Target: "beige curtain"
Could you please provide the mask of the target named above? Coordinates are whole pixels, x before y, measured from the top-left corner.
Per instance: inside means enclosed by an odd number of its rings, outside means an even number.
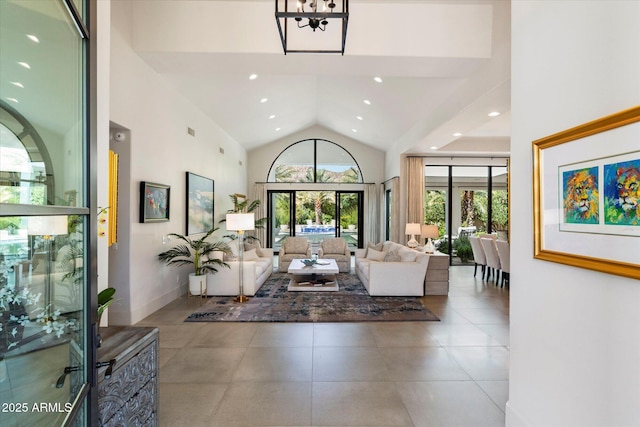
[[[407,223],[415,223],[424,224],[424,190],[425,186],[424,181],[424,159],[420,157],[407,157]]]
[[[400,213],[400,181],[399,177],[394,177],[389,181],[387,185],[391,190],[391,212],[386,212],[384,213],[391,216],[389,235],[389,240],[400,243],[400,239],[404,233],[404,229],[400,230],[401,224],[403,228],[405,222],[399,221]]]
[[[267,217],[267,195],[266,188],[265,184],[258,183],[254,184],[254,189],[253,200],[261,200],[259,205],[254,212],[256,220]],[[253,235],[259,239],[262,247],[267,247],[268,243],[266,240],[267,233],[266,227],[270,226],[268,221],[265,221],[264,228],[257,228],[253,231]]]
[[[365,231],[363,235],[364,240],[363,247],[366,247],[367,243],[370,242],[376,243],[380,241],[379,232],[379,221],[378,186],[375,184],[365,184],[364,189],[364,205],[363,220],[364,224],[360,225]]]

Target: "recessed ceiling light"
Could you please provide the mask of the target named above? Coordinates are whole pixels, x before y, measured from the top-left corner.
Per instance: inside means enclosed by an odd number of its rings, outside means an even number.
[[[367,99],[363,100],[364,103],[368,105],[371,105],[371,101],[370,101]]]
[[[356,129],[352,129],[352,132],[357,133],[357,130]]]
[[[268,98],[262,98],[260,101],[260,103],[266,103],[268,100]]]
[[[27,69],[31,69],[30,65],[28,63],[24,62],[17,62],[18,64]]]
[[[458,137],[462,135],[460,132],[455,132],[457,133],[453,133],[454,138],[455,137]]]
[[[275,129],[275,131],[279,131],[282,129],[279,127]]]
[[[24,85],[22,83],[18,82],[9,82],[15,86],[22,88],[24,88]]]
[[[376,81],[378,83],[382,83],[382,81],[383,81],[381,77],[376,76],[376,77],[373,78],[375,82]]]
[[[490,113],[487,115],[490,117],[495,117],[500,115],[502,113],[495,111]]]
[[[435,146],[431,146],[430,149],[432,150],[436,150],[439,148]]]
[[[9,97],[6,97],[5,99],[12,102],[16,103],[20,103],[19,102],[16,98]]]
[[[277,116],[275,115],[273,115],[273,114],[268,117],[269,119],[273,119]]]
[[[254,80],[259,76],[256,74],[251,74],[249,77],[250,80]]]
[[[25,35],[31,40],[36,43],[39,43],[40,42],[37,36],[29,34]]]
[[[361,116],[356,116],[357,119],[361,121],[363,120],[363,117]]]

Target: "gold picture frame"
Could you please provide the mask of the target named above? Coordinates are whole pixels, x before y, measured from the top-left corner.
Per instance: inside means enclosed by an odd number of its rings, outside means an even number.
[[[640,279],[640,224],[638,220],[640,205],[631,209],[617,186],[615,173],[626,174],[628,164],[634,166],[640,164],[640,105],[540,139],[533,141],[534,258],[636,279]],[[577,190],[574,184],[578,173],[584,171],[589,181],[581,174]],[[625,216],[614,216],[616,208]],[[624,179],[627,175],[621,175],[618,180]],[[585,188],[590,192],[585,196]],[[583,192],[580,197],[574,195]]]

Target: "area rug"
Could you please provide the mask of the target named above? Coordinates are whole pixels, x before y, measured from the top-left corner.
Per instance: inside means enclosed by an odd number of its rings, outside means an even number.
[[[210,297],[204,305],[184,320],[188,322],[357,322],[380,321],[439,321],[434,314],[424,307],[419,299],[414,297],[371,297],[357,277],[349,274],[337,274],[340,291],[330,292],[310,292],[288,291],[289,275],[285,273],[274,273],[249,301],[241,304],[234,301],[234,297]]]

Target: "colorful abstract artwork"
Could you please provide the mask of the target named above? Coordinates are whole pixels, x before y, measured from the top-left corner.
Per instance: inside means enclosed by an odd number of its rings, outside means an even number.
[[[604,164],[604,222],[609,225],[640,226],[640,207],[639,203],[640,195],[640,159],[633,160],[609,164]]]
[[[585,168],[563,172],[562,176],[564,219],[565,223],[580,224],[599,224],[599,218],[598,167]]]
[[[140,187],[140,223],[153,222],[158,222],[169,221],[170,195],[170,187],[166,185],[142,181]]]

